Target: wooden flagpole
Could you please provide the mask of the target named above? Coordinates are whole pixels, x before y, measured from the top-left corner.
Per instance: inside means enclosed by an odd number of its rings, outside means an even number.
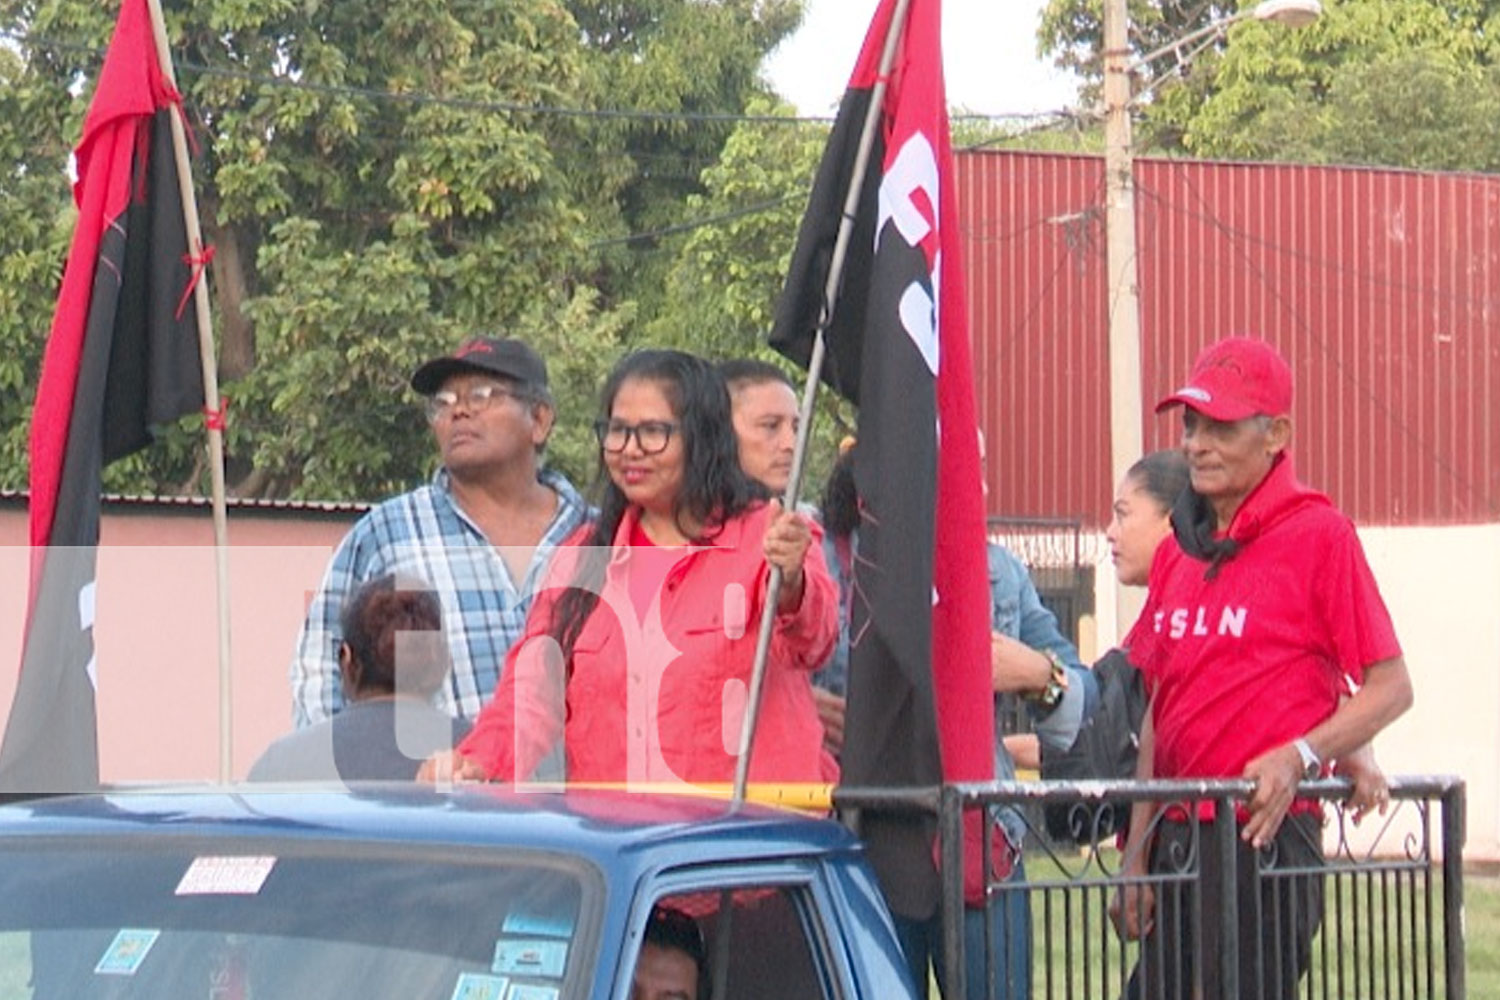
[[[868,104],[823,293],[821,309],[803,393],[791,475],[783,502],[786,510],[795,510],[799,499],[816,398],[826,350],[825,333],[831,322],[867,169],[888,86],[888,78],[907,19],[909,0],[897,0],[887,31],[876,80]],[[780,568],[772,567],[760,624],[748,700],[741,731],[731,808],[738,808],[745,801],[749,767],[782,578]]]
[[[227,520],[222,414],[208,290],[207,269],[181,106],[176,114],[169,115],[190,262],[200,271],[194,282],[194,295],[204,393],[207,440],[210,456],[217,593],[219,683],[219,716],[218,781],[228,783],[232,776],[232,703]],[[147,0],[159,64],[166,80],[175,90],[177,86],[160,0]]]

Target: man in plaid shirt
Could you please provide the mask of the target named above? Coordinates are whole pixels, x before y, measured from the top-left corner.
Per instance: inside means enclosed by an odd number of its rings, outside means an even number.
[[[344,706],[338,657],[341,641],[339,617],[344,600],[363,582],[393,572],[427,580],[441,601],[453,668],[433,702],[453,715],[472,719],[493,693],[508,648],[520,634],[536,588],[557,545],[592,515],[575,488],[560,474],[541,467],[541,455],[555,419],[543,358],[520,340],[481,337],[419,367],[410,384],[428,399],[427,413],[443,462],[430,483],[381,503],[358,521],[336,550],[302,627],[290,673],[293,696],[293,722],[300,728],[330,717]]]

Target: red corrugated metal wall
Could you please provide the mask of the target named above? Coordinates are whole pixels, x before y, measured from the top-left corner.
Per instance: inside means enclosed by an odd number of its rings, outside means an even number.
[[[1136,204],[1145,399],[1148,406],[1180,384],[1203,345],[1235,332],[1261,335],[1284,351],[1297,375],[1294,452],[1301,478],[1325,491],[1360,524],[1500,522],[1500,176],[1144,159],[1136,163]],[[1076,518],[1101,524],[1109,505],[1107,313],[1102,160],[1097,157],[989,151],[959,153],[957,171],[981,415],[987,434],[991,515]],[[1175,445],[1178,421],[1148,413],[1142,417],[1148,449]]]

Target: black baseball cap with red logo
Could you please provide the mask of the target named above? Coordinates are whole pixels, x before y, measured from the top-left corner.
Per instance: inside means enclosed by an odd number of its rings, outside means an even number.
[[[412,375],[410,383],[413,389],[423,395],[432,395],[451,376],[462,373],[492,374],[509,378],[526,385],[545,390],[549,386],[546,362],[527,344],[515,338],[476,337],[466,341],[450,354],[426,362]]]

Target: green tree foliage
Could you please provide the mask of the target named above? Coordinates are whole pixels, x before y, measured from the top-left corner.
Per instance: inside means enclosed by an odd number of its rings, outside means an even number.
[[[1205,65],[1203,79],[1166,93],[1149,114],[1155,128],[1194,155],[1435,168],[1500,169],[1500,150],[1491,134],[1500,97],[1494,28],[1500,27],[1500,4],[1487,0],[1345,0],[1326,6],[1323,18],[1308,28],[1290,32],[1265,25],[1243,25],[1221,57]]]
[[[1138,86],[1151,91],[1141,105],[1140,149],[1207,157],[1349,163],[1447,169],[1500,170],[1500,145],[1491,135],[1500,100],[1500,73],[1496,69],[1500,3],[1492,0],[1325,0],[1323,17],[1299,31],[1247,19],[1229,28],[1222,43],[1208,46],[1187,64],[1167,55],[1137,75]],[[1049,0],[1039,37],[1041,50],[1097,83],[1103,67],[1098,59],[1102,0]],[[1147,53],[1252,3],[1131,1],[1131,49]]]
[[[748,106],[748,114],[764,119],[741,122],[731,135],[718,162],[702,174],[705,193],[688,197],[689,215],[705,223],[681,238],[665,281],[660,311],[645,326],[649,340],[697,351],[714,358],[758,357],[780,363],[800,387],[806,374],[765,345],[817,167],[830,132],[826,123],[792,122],[789,106],[763,99]],[[837,439],[853,428],[852,409],[829,391],[821,391],[803,496],[815,500],[834,454]]]
[[[1058,66],[1073,71],[1090,84],[1085,92],[1097,97],[1103,74],[1102,49],[1104,0],[1047,0],[1038,33],[1038,55],[1051,55]],[[1241,5],[1234,0],[1129,0],[1129,44],[1135,54],[1150,53],[1235,12]]]
[[[200,151],[194,170],[207,241],[218,250],[212,272],[221,375],[228,380],[230,479],[240,495],[368,498],[403,488],[429,472],[434,454],[406,377],[420,361],[473,332],[512,332],[531,338],[551,360],[562,419],[551,449],[553,460],[577,476],[592,470],[586,431],[601,373],[628,344],[641,289],[660,285],[641,277],[661,256],[618,249],[632,227],[675,224],[729,131],[688,121],[615,114],[619,108],[732,116],[761,88],[755,73],[762,57],[797,21],[797,0],[656,0],[622,3],[565,0],[180,0],[166,11],[175,60]],[[24,486],[24,426],[72,219],[64,170],[117,7],[92,0],[0,0],[0,28],[20,42],[0,49],[0,146],[6,193],[0,205],[0,486]],[[108,485],[121,490],[203,491],[199,421],[189,419],[159,446],[110,470]]]

